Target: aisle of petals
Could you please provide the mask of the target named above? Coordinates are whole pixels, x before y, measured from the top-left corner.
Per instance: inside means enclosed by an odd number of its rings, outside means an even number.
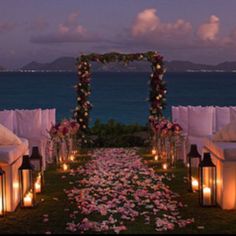
[[[144,224],[148,224],[152,225],[156,231],[171,231],[177,228],[181,228],[193,223],[195,219],[183,219],[180,213],[180,209],[185,206],[178,200],[179,196],[171,191],[164,182],[169,181],[174,181],[174,176],[165,174],[161,175],[155,174],[154,170],[148,167],[142,162],[141,157],[137,154],[135,149],[111,148],[107,149],[97,149],[91,153],[91,160],[84,166],[71,171],[70,175],[80,178],[71,188],[65,191],[70,202],[75,203],[78,208],[70,211],[71,222],[67,222],[67,230],[73,232],[78,232],[82,233],[89,232],[112,232],[119,233],[127,230],[129,226],[129,222],[133,222],[142,216]]]

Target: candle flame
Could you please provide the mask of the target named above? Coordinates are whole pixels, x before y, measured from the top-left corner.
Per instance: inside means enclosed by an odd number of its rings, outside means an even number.
[[[33,194],[31,190],[30,192],[28,192],[25,196],[23,200],[24,206],[25,207],[32,207],[33,205]]]
[[[34,187],[35,187],[35,192],[37,193],[41,193],[41,179],[42,177],[40,173],[39,173],[36,179]]]
[[[68,171],[69,167],[68,164],[64,163],[62,167],[64,171]]]
[[[19,184],[20,183],[17,182],[13,183],[13,187],[14,189],[18,189],[19,188]]]
[[[193,178],[192,179],[192,189],[193,191],[197,191],[199,188],[199,183],[197,179]]]
[[[75,159],[74,153],[73,155],[72,153],[69,157],[70,162],[71,161],[74,161]]]
[[[163,169],[166,170],[167,170],[168,166],[167,163],[164,163],[162,166]]]
[[[152,149],[152,155],[156,155],[157,152],[156,149]]]
[[[211,193],[211,189],[209,187],[205,187],[204,186],[203,191],[205,194],[210,194]]]

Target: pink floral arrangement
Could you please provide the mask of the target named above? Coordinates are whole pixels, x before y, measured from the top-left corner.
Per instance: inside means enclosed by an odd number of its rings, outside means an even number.
[[[182,128],[178,123],[172,122],[169,120],[165,118],[160,118],[162,119],[150,119],[150,121],[151,127],[155,134],[158,134],[165,137],[170,136],[176,136],[181,134],[182,130]]]
[[[72,137],[77,134],[78,131],[80,126],[79,125],[75,120],[71,120],[65,119],[58,123],[57,124],[52,126],[49,132],[50,136],[52,140],[59,140],[57,141],[67,138]]]

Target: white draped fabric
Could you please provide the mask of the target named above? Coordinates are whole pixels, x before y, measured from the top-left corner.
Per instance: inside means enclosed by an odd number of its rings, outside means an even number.
[[[182,127],[187,137],[186,142],[186,151],[188,152],[191,144],[197,144],[199,152],[201,153],[204,146],[204,140],[212,135],[231,122],[231,121],[236,120],[236,107],[230,107],[208,106],[204,107],[200,106],[172,106],[172,121],[179,123]]]
[[[14,132],[14,111],[12,110],[3,110],[5,111],[0,111],[0,124],[1,124],[13,132]]]
[[[49,141],[49,135],[48,131],[49,131],[52,125],[56,123],[56,109],[35,109],[33,110],[13,110],[7,111],[9,110],[0,111],[0,123],[6,127],[11,130],[19,137],[27,139],[29,143],[29,149],[28,153],[31,154],[32,148],[34,146],[38,146],[42,156],[43,156],[43,166],[45,170],[47,162],[52,159],[51,145]],[[0,161],[1,163],[1,156]]]
[[[21,138],[22,142],[20,145],[11,145],[5,146],[0,144],[0,164],[6,173],[6,178],[7,188],[6,192],[7,196],[7,199],[11,199],[7,203],[6,210],[10,212],[14,211],[18,205],[20,201],[18,191],[19,191],[18,178],[18,169],[22,162],[23,155],[31,154],[32,148],[34,146],[38,146],[41,153],[43,157],[43,168],[46,169],[46,163],[48,158],[51,158],[46,151],[47,146],[49,138],[48,132],[50,129],[52,124],[56,123],[56,109],[48,109],[44,110],[40,109],[36,109],[34,110],[20,110],[0,111],[0,124],[1,124],[9,129],[14,132],[17,136]]]

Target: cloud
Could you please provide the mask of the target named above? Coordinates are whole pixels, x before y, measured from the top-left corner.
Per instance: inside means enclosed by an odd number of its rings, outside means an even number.
[[[197,37],[196,43],[202,47],[202,48],[206,48],[218,51],[221,51],[218,53],[222,53],[222,50],[225,50],[225,53],[229,54],[229,52],[235,52],[236,40],[236,28],[232,30],[232,31],[225,35],[219,35],[220,31],[220,19],[219,17],[215,15],[211,15],[206,23],[204,23],[198,27],[198,29],[196,33]]]
[[[75,43],[83,43],[83,50],[94,50],[99,52],[110,51],[120,51],[131,52],[142,51],[157,50],[171,58],[188,59],[189,55],[196,55],[196,59],[200,54],[208,57],[212,56],[214,60],[218,57],[214,56],[218,53],[222,54],[222,51],[227,49],[230,53],[235,52],[236,38],[236,28],[229,34],[224,36],[219,35],[220,27],[220,18],[214,14],[210,15],[208,19],[200,25],[194,28],[192,24],[185,19],[177,18],[176,20],[168,22],[163,21],[158,14],[157,8],[148,8],[138,12],[131,24],[120,32],[111,37],[106,36],[90,32],[80,21],[80,15],[78,11],[73,12],[67,16],[65,20],[56,24],[53,32],[45,31],[46,32],[31,37],[31,42],[44,45],[50,44]],[[74,50],[74,45],[68,45],[66,46],[72,50]]]
[[[221,38],[218,38],[217,42],[218,42],[219,47],[221,47],[221,48],[226,50],[230,50],[230,52],[234,52],[235,54],[236,48],[236,28],[232,29],[230,33],[227,35]]]
[[[69,32],[70,28],[69,30],[69,27],[68,27],[63,24],[59,24],[58,28],[58,32],[61,34],[65,34]]]
[[[223,37],[218,36],[219,30],[220,20],[216,15],[209,16],[209,20],[194,28],[190,22],[185,19],[177,18],[176,20],[167,22],[163,21],[158,14],[158,11],[154,8],[148,8],[150,9],[145,9],[137,13],[132,24],[122,32],[114,37],[114,41],[118,43],[113,47],[110,45],[104,46],[105,49],[113,48],[117,51],[127,51],[131,52],[142,51],[157,50],[168,58],[177,58],[187,60],[192,55],[201,55],[204,57],[207,55],[212,55],[212,61],[218,58],[214,55],[222,52],[222,50],[226,48],[226,44],[232,44],[233,40],[236,42],[236,29],[231,33],[231,37]],[[233,49],[232,45],[227,48]]]
[[[146,9],[139,13],[136,18],[132,27],[131,31],[134,38],[150,38],[151,41],[157,40],[170,39],[174,39],[174,37],[182,38],[188,35],[192,32],[192,24],[182,19],[178,19],[174,22],[168,23],[162,22],[160,18],[157,14],[157,10],[153,8],[149,8],[151,9]]]
[[[163,22],[160,17],[159,17],[155,8],[148,8],[138,13],[128,31],[130,33],[124,32],[124,36],[119,38],[124,41],[123,42],[124,47],[133,47],[141,48],[138,50],[151,50],[156,49],[160,50],[167,49],[174,49],[178,48],[191,47],[192,41],[193,32],[191,23],[183,19],[177,19],[172,22]]]
[[[197,35],[200,40],[207,41],[213,41],[217,39],[217,36],[219,32],[220,26],[220,18],[214,15],[213,15],[209,18],[208,22],[204,23],[198,27]]]
[[[163,22],[157,13],[157,9],[153,8],[149,8],[143,10],[137,14],[131,26],[128,31],[124,31],[123,35],[121,37],[117,37],[120,41],[120,47],[125,46],[123,47],[138,48],[142,49],[150,50],[158,48],[158,50],[164,51],[177,50],[175,51],[190,50],[200,50],[211,49],[213,50],[220,47],[222,48],[227,44],[229,45],[233,43],[233,38],[236,42],[236,31],[231,33],[231,37],[217,37],[220,29],[220,18],[212,14],[206,22],[202,23],[199,27],[193,28],[193,25],[188,21],[184,19],[178,18],[174,21],[170,22]]]
[[[156,14],[156,10],[154,9],[147,9],[139,13],[132,28],[132,33],[134,37],[141,35],[145,34],[145,33],[154,31],[160,22],[160,20],[158,16]]]
[[[0,22],[0,33],[7,32],[11,31],[11,30],[15,29],[16,25],[14,22],[8,22],[10,21],[6,22]]]
[[[178,19],[173,22],[162,22],[160,18],[157,14],[157,10],[153,8],[148,8],[150,9],[145,9],[137,14],[131,26],[125,29],[114,36],[112,44],[108,45],[103,45],[103,48],[106,49],[113,48],[114,50],[134,52],[138,50],[141,51],[155,50],[159,50],[164,48],[173,49],[178,48],[182,48],[186,47],[186,42],[187,40],[189,45],[190,43],[189,37],[190,39],[192,35],[192,24],[182,19]]]
[[[74,12],[70,14],[69,14],[66,20],[62,23],[58,24],[54,32],[33,36],[31,37],[30,41],[33,43],[43,44],[52,43],[75,43],[79,42],[81,43],[96,42],[99,38],[97,35],[89,33],[85,27],[83,26],[78,22],[79,12]]]

